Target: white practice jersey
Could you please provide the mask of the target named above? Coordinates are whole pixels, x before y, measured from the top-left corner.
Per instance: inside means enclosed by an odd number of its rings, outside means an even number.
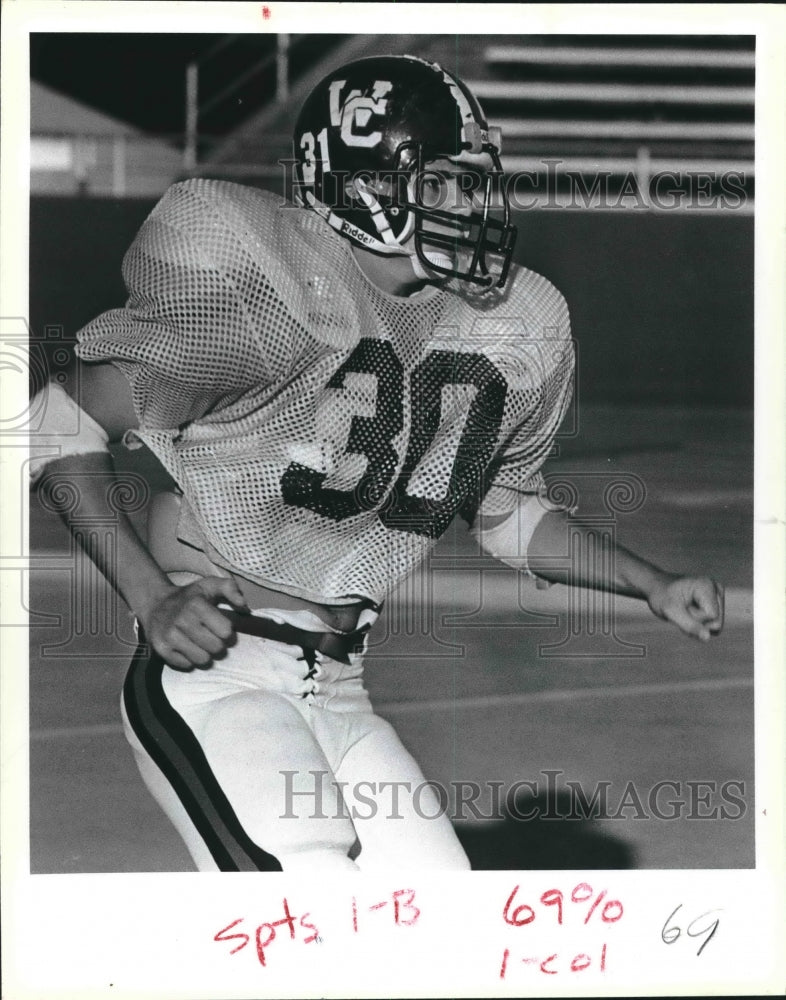
[[[112,361],[129,379],[139,424],[138,437],[153,451],[183,491],[180,538],[204,550],[213,561],[255,582],[321,603],[342,603],[366,597],[380,604],[389,590],[421,561],[457,513],[472,522],[482,502],[484,513],[512,511],[520,494],[541,489],[540,470],[571,397],[573,357],[567,308],[560,293],[543,277],[514,266],[504,292],[476,297],[454,288],[429,287],[411,298],[390,296],[375,287],[359,269],[349,244],[314,214],[267,193],[225,182],[200,179],[173,185],[155,208],[126,255],[123,271],[129,294],[127,306],[103,314],[79,332],[78,354],[85,362]]]

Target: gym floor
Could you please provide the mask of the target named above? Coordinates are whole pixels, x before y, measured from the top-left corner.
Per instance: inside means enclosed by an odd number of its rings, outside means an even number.
[[[457,828],[475,869],[592,869],[739,868],[754,867],[753,568],[752,415],[746,410],[583,406],[575,433],[562,437],[546,471],[579,487],[579,516],[604,519],[624,544],[670,570],[711,574],[728,588],[725,633],[706,645],[692,642],[652,616],[641,602],[620,599],[611,605],[578,593],[569,608],[567,587],[540,590],[479,555],[460,525],[441,541],[428,566],[390,599],[367,658],[367,685],[379,713],[389,718],[430,779],[445,788]],[[173,872],[194,870],[179,839],[140,781],[119,725],[119,690],[135,643],[131,617],[98,575],[70,556],[70,539],[57,518],[32,497],[30,508],[31,557],[30,756],[30,848],[33,873]],[[150,475],[143,462],[129,468]],[[582,810],[582,798],[599,806]]]

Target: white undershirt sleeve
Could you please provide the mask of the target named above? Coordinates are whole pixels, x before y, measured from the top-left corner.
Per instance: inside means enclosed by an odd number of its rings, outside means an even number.
[[[47,465],[54,461],[68,456],[109,451],[109,438],[107,432],[66,393],[62,387],[54,382],[50,382],[34,396],[29,405],[31,420],[36,422],[36,430],[31,432],[29,470],[33,486],[39,481]]]
[[[529,576],[534,577],[528,563],[527,554],[532,537],[539,523],[548,512],[562,512],[563,508],[548,501],[541,493],[531,493],[523,496],[515,508],[506,519],[490,528],[482,529],[476,523],[469,531],[489,555]]]

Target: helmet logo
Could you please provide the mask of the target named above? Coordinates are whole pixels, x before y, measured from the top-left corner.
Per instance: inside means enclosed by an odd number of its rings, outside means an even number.
[[[371,95],[363,95],[359,89],[351,90],[341,101],[341,92],[346,84],[346,80],[336,80],[331,83],[329,89],[331,126],[340,127],[341,138],[347,146],[372,148],[379,144],[382,138],[382,131],[365,132],[370,120],[373,115],[381,116],[387,113],[387,97],[393,86],[391,81],[375,81]]]

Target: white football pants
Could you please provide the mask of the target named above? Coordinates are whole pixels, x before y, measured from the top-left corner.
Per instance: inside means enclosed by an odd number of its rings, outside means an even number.
[[[205,670],[178,671],[140,650],[130,669],[124,689],[122,709],[125,731],[145,783],[181,835],[199,871],[275,870],[325,872],[336,870],[467,870],[470,865],[439,799],[389,723],[374,713],[362,682],[362,654],[351,654],[348,665],[297,646],[239,633],[236,644]],[[297,613],[286,612],[287,621],[298,626]]]

